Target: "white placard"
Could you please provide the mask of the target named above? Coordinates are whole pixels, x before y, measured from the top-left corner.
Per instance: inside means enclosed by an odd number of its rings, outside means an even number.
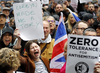
[[[49,0],[42,0],[42,4],[49,4]]]
[[[78,0],[71,0],[71,5],[74,9],[76,13],[77,11]]]
[[[98,0],[98,4],[100,4],[100,0]]]
[[[55,3],[59,4],[63,4],[66,0],[54,0],[55,2]]]
[[[18,28],[20,33],[20,37],[24,40],[31,40],[44,38],[43,24],[42,17],[42,9],[40,3],[40,1],[36,1],[32,2],[18,3],[13,5],[14,13],[15,20],[16,26],[16,28]]]
[[[87,36],[75,35],[68,35],[68,40],[67,55],[67,60],[66,69],[66,73],[93,73],[94,72],[94,68],[96,61],[97,63],[99,59],[99,55],[100,43],[99,44],[100,37]]]
[[[80,3],[85,3],[92,2],[92,0],[80,0]]]

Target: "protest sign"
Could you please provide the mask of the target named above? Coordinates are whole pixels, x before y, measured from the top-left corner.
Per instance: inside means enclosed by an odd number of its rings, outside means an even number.
[[[100,4],[100,0],[98,0],[98,4]]]
[[[37,39],[44,38],[43,26],[42,17],[42,9],[40,3],[40,1],[35,1],[33,2],[29,2],[21,3],[17,3],[13,5],[14,13],[15,20],[16,26],[16,28],[18,28],[20,33],[20,37],[24,40],[32,40]]]
[[[71,5],[74,9],[76,13],[77,11],[78,0],[72,0],[71,3]]]
[[[41,2],[41,4],[49,4],[49,0],[40,0]],[[25,1],[23,2],[30,2],[30,0],[23,0]],[[36,0],[31,0],[32,1],[38,1]]]
[[[59,4],[63,4],[66,0],[54,0],[55,2],[55,3]]]
[[[93,73],[94,71],[94,67],[96,62],[98,62],[99,56],[100,43],[99,42],[100,38],[98,37],[88,36],[74,35],[68,35],[68,39],[67,54],[67,60],[66,69],[66,73]]]
[[[80,3],[85,3],[92,2],[92,0],[80,0]]]

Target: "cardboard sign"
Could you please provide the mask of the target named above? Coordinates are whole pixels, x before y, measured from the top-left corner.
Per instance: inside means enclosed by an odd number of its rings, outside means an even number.
[[[55,3],[59,4],[63,4],[66,0],[54,0],[55,2]]]
[[[80,0],[80,3],[85,3],[92,2],[92,0]]]
[[[15,20],[16,26],[17,29],[18,27],[21,36],[20,37],[24,40],[31,40],[44,38],[43,24],[42,19],[42,9],[40,3],[40,1],[36,1],[32,2],[28,2],[22,3],[17,3],[13,5],[14,13]]]
[[[75,35],[68,35],[68,39],[67,54],[67,60],[66,69],[66,73],[93,73],[94,72],[94,68],[96,61],[97,63],[99,59],[99,55],[100,43],[99,44],[100,37],[87,36]]]

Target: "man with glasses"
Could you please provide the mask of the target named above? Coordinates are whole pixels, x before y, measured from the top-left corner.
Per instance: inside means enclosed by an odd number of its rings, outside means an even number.
[[[88,28],[88,23],[86,21],[80,20],[82,21],[77,22],[75,26],[75,33],[78,35],[83,35],[83,31],[87,28]]]
[[[55,18],[52,16],[48,16],[46,20],[49,22],[50,26],[50,34],[52,38],[55,38],[56,30]]]

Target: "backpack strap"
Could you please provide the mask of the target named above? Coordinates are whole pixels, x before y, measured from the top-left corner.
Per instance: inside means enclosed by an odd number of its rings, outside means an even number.
[[[43,53],[46,48],[47,44],[47,42],[41,51],[41,55]]]

